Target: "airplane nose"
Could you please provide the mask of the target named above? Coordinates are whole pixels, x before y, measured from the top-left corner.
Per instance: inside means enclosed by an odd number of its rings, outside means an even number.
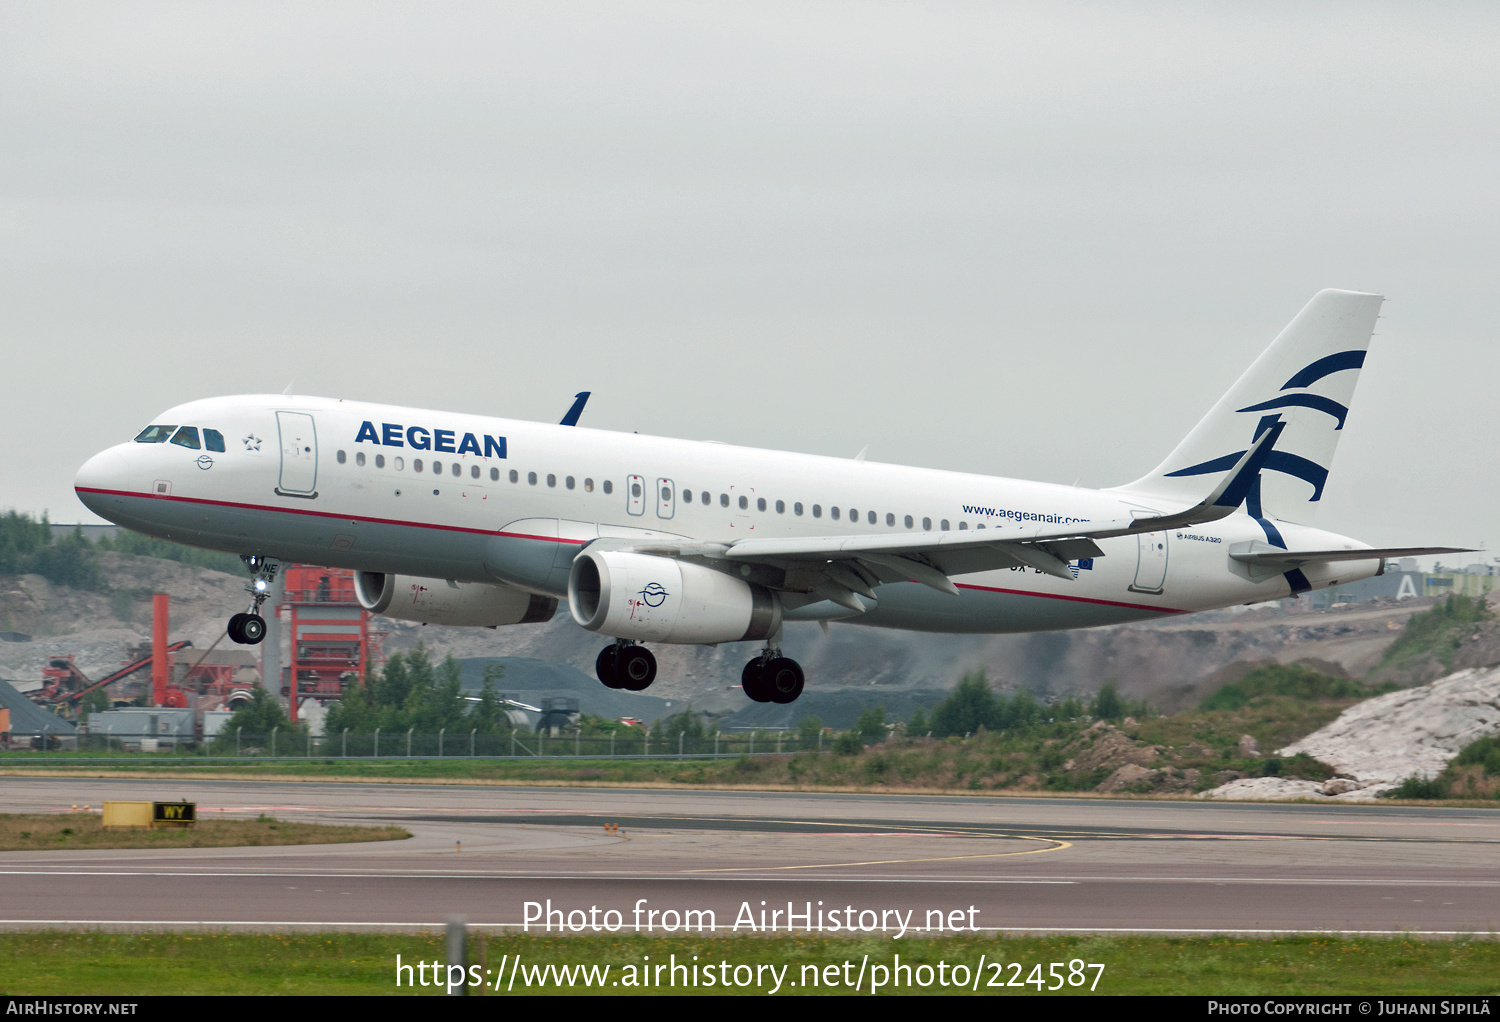
[[[89,459],[80,469],[75,479],[75,490],[81,502],[93,512],[107,518],[106,507],[109,500],[109,491],[118,491],[126,489],[128,481],[128,465],[125,458],[116,450],[110,449],[102,452]]]

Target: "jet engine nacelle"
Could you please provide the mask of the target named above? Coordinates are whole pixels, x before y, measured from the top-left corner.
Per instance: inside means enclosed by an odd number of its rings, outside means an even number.
[[[701,565],[660,556],[607,550],[583,552],[573,561],[568,584],[569,607],[575,621],[584,628],[623,639],[677,643],[713,643],[767,638],[775,633],[782,622],[781,599],[770,590]]]
[[[391,618],[441,625],[493,627],[524,623],[544,622],[552,619],[559,601],[505,586],[367,572],[355,572],[354,582],[357,599],[365,610]]]

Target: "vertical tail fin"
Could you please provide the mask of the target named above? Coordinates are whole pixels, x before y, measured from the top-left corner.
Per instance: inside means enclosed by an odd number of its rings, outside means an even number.
[[[1310,525],[1319,503],[1383,298],[1381,295],[1324,289],[1311,300],[1240,379],[1160,465],[1142,478],[1118,489],[1122,492],[1187,502],[1201,499],[1209,477],[1231,469],[1262,434],[1280,425],[1281,433],[1244,500],[1250,515]]]

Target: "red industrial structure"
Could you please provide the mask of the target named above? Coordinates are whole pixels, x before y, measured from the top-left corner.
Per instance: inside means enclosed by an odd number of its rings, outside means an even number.
[[[353,571],[302,565],[288,565],[282,573],[283,592],[276,613],[289,610],[291,661],[281,694],[286,697],[290,719],[296,721],[299,701],[309,698],[327,700],[338,699],[348,683],[364,684],[368,664],[382,662],[381,642],[386,633],[370,629],[369,613],[360,606],[354,591]]]

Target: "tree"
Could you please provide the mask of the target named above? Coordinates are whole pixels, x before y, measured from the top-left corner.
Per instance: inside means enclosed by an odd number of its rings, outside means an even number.
[[[906,724],[906,732],[909,736],[916,737],[924,736],[931,728],[924,710],[919,706]]]
[[[974,672],[965,676],[949,696],[933,710],[930,723],[933,734],[939,737],[970,734],[982,727],[994,727],[1000,715],[996,700],[982,672]]]
[[[885,708],[880,704],[864,708],[851,730],[853,734],[857,735],[863,744],[870,744],[882,741],[887,737],[888,733],[885,722]]]
[[[800,720],[797,725],[798,740],[805,746],[812,745],[817,742],[823,726],[821,718],[816,715],[808,715]]]
[[[1094,702],[1093,715],[1098,718],[1105,720],[1120,720],[1125,714],[1125,707],[1113,682],[1108,682],[1100,690]]]
[[[274,728],[284,732],[294,731],[293,727],[278,699],[262,686],[257,686],[251,690],[251,699],[234,712],[221,728],[220,735],[233,735],[237,730],[256,735],[269,735]]]

